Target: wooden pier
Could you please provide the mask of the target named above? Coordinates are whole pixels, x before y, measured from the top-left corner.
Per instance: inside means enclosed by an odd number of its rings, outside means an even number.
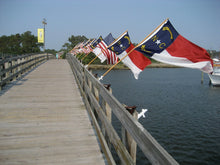
[[[154,165],[179,165],[176,161],[151,135],[137,120],[137,111],[133,109],[133,114],[129,113],[126,109],[112,94],[109,85],[103,84],[86,68],[79,61],[75,56],[67,53],[67,60],[49,60],[53,55],[43,54],[30,54],[0,59],[0,161],[0,165],[47,165],[51,164],[68,165],[81,165],[85,164],[98,165],[114,165],[118,164],[127,165],[136,165],[137,146],[142,152],[142,157],[145,157],[146,161]],[[116,131],[112,118],[113,114],[117,122],[118,128],[121,127],[121,132]]]
[[[105,162],[102,154],[94,131],[90,121],[85,107],[79,92],[79,90],[67,60],[50,60],[42,64],[25,76],[3,88],[0,92],[0,163],[2,165],[56,165],[84,165],[104,165]]]

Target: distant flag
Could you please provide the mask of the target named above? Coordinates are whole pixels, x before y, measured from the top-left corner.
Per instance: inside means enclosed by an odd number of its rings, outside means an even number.
[[[151,61],[141,53],[135,50],[134,51],[134,46],[131,42],[130,38],[127,31],[126,32],[115,41],[114,41],[108,49],[109,49],[115,52],[118,58],[119,57],[121,60],[124,56],[125,57],[122,61],[125,65],[129,67],[133,73],[135,78],[138,79],[138,76],[140,72],[144,70],[146,66],[151,64]],[[126,58],[125,56],[128,54],[128,55]]]
[[[80,52],[79,51],[80,46],[84,43],[82,42],[81,42],[76,45],[74,47],[71,51],[71,54],[76,55]]]
[[[102,64],[106,59],[106,56],[103,54],[101,49],[98,45],[100,44],[103,39],[102,40],[102,36],[100,36],[91,46],[92,49],[93,47],[93,52],[97,57],[98,55],[98,57],[101,61]]]
[[[86,53],[90,53],[88,52],[91,50],[87,49],[88,44],[92,41],[91,40],[90,38],[89,40],[87,40],[81,48],[83,53],[88,54]]]
[[[107,50],[108,45],[109,45],[115,40],[110,32],[103,40],[100,45],[100,49],[101,48],[104,55],[106,56],[107,60],[107,64],[113,64],[117,63],[118,59],[117,61],[118,58],[117,58],[115,53],[112,51],[108,49]]]
[[[86,41],[83,42],[79,45],[77,53],[83,53],[84,49],[83,46],[88,42]]]
[[[199,69],[203,71],[203,72],[210,73],[213,71],[213,62],[210,58],[210,56],[206,50],[198,46],[186,39],[178,33],[172,25],[169,20],[166,20],[157,30],[139,44],[136,48],[136,50],[155,60],[165,63],[166,63],[178,66]]]
[[[84,53],[89,54],[92,50],[92,48],[90,47],[93,42],[95,39],[91,40],[84,45]]]
[[[92,42],[93,43],[89,46],[93,49],[95,49],[95,48],[97,45],[101,40],[100,38],[101,36],[99,38]]]

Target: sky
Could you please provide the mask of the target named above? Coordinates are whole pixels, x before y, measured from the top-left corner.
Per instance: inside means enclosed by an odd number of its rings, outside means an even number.
[[[177,31],[183,36],[192,42],[203,48],[220,51],[220,0],[0,0],[0,36],[4,35],[9,36],[12,34],[21,34],[27,31],[31,31],[33,35],[37,36],[37,28],[43,28],[42,20],[45,18],[47,22],[45,35],[46,40],[45,44],[47,49],[51,49],[60,50],[64,43],[68,42],[68,38],[72,36],[83,35],[89,38],[98,38],[101,34],[103,38],[111,32],[114,38],[116,38],[127,30],[133,43],[139,43],[159,25],[167,18],[168,18]]]

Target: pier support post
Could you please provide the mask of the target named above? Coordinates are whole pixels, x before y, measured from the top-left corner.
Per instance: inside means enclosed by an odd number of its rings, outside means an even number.
[[[6,62],[4,65],[5,70],[9,68],[10,67],[9,64],[10,66],[9,62]],[[5,74],[5,79],[7,79],[10,75],[10,71],[7,71]],[[8,83],[7,81],[6,83]]]
[[[122,126],[121,132],[122,134],[122,141],[123,143],[126,147],[134,162],[135,165],[136,163],[136,156],[137,148],[137,144],[130,134],[126,131],[126,129]],[[128,110],[131,115],[137,120],[138,118],[138,114],[136,110],[136,106],[130,106],[132,107],[126,106],[125,105],[126,110]]]
[[[13,68],[15,69],[12,69],[12,75],[16,74],[17,70],[17,68]],[[13,59],[11,65],[12,67],[16,65],[16,61],[14,60]],[[16,76],[14,76],[13,79],[13,81],[16,80]]]
[[[0,74],[3,70],[3,65],[0,65]],[[0,75],[0,81],[1,83],[3,79],[3,75]],[[0,84],[0,92],[2,89],[2,84]]]
[[[105,102],[105,105],[106,115],[109,121],[111,122],[112,115],[112,111],[109,105]],[[104,84],[104,86],[112,95],[112,89],[110,84]]]
[[[20,72],[21,70],[21,65],[20,67],[21,61],[20,57],[18,60],[17,58],[17,64],[19,65],[17,71]],[[18,76],[19,79],[21,77],[21,73],[19,73]]]
[[[110,123],[112,122],[112,112],[111,108],[107,102],[106,104],[106,102],[103,98],[102,100],[102,104],[101,102],[102,108],[105,112],[106,116]],[[102,127],[102,132],[104,136],[106,141],[109,148],[110,151],[111,149],[111,143],[108,137],[107,135],[106,137],[106,132],[104,127]],[[103,84],[106,89],[112,94],[112,89],[109,87],[112,85],[108,84]]]
[[[98,102],[99,100],[99,93],[98,89],[94,86],[93,87],[94,91],[94,95],[97,100]],[[93,76],[97,77],[95,78],[98,78],[97,74]]]

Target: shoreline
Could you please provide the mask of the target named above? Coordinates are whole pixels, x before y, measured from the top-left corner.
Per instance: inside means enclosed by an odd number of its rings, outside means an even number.
[[[172,65],[161,63],[153,63],[148,66],[145,68],[180,68],[180,67]],[[104,65],[96,64],[92,64],[90,65],[89,65],[88,69],[97,70],[105,70],[110,68],[114,65]],[[119,64],[117,65],[112,69],[117,70],[122,70],[120,69],[128,70],[129,68],[123,64]]]

